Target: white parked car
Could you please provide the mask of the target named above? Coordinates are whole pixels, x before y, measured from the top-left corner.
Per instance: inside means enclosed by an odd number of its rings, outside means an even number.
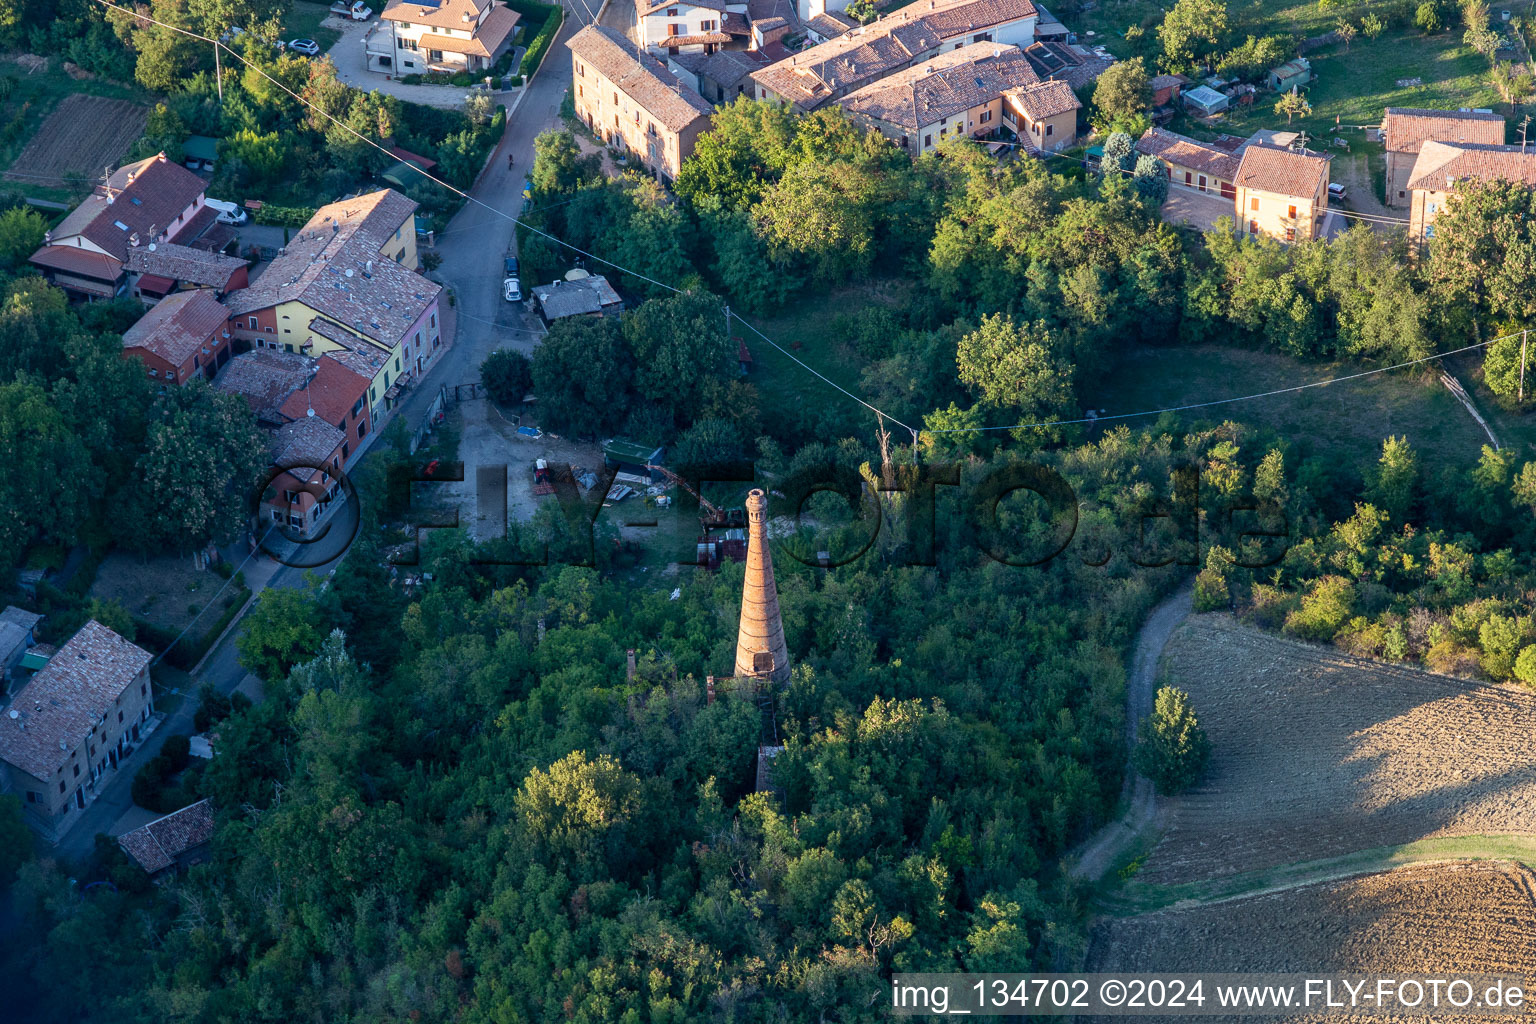
[[[250,219],[248,211],[235,203],[214,199],[205,199],[206,205],[218,212],[217,222],[230,225],[243,225]]]
[[[512,277],[505,278],[503,284],[504,299],[508,302],[520,302],[522,298],[520,290],[520,282],[518,278]]]
[[[1344,185],[1336,183],[1330,183],[1328,187],[1328,197],[1330,201],[1337,202],[1344,202],[1347,198],[1347,192]]]

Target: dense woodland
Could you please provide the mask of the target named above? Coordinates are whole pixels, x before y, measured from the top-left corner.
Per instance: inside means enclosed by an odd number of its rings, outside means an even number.
[[[539,139],[532,226],[681,291],[613,272],[637,306],[621,318],[556,325],[529,364],[498,367],[510,395],[532,386],[549,427],[654,438],[699,470],[749,457],[770,486],[836,479],[847,495],[819,494],[811,527],[776,548],[778,585],[795,674],[773,703],[779,793],[754,793],[755,752],[766,728],[755,695],[725,681],[710,704],[702,680],[731,664],[742,569],[646,576],[624,568],[607,519],[590,539],[553,511],[478,550],[456,531],[430,531],[421,555],[433,582],[410,597],[390,584],[384,548],[397,540],[406,457],[381,445],[359,470],[366,519],[353,552],[326,587],[268,592],[246,621],[238,653],[267,689],[257,705],[208,701],[202,723],[219,729],[219,756],[181,781],[178,800],[212,797],[220,824],[211,862],[154,888],[109,842],[81,866],[30,856],[15,808],[0,801],[0,882],[9,883],[13,922],[0,945],[9,1008],[31,1021],[874,1022],[889,971],[1071,969],[1080,963],[1088,895],[1061,877],[1060,858],[1113,812],[1123,769],[1125,657],[1147,609],[1193,574],[1198,605],[1378,657],[1536,684],[1536,627],[1529,612],[1536,466],[1508,448],[1462,466],[1429,466],[1401,439],[1384,439],[1380,463],[1357,468],[1240,421],[1139,423],[1107,430],[1035,425],[1079,416],[1081,390],[1131,345],[1205,341],[1383,366],[1518,330],[1532,272],[1521,188],[1467,186],[1441,215],[1430,256],[1414,261],[1402,239],[1358,228],[1330,246],[1183,235],[1159,222],[1159,194],[1128,160],[1090,178],[1068,161],[1002,163],[961,142],[914,162],[829,111],[802,117],[744,100],[720,113],[670,195],[642,177],[603,178],[566,132]],[[1,492],[7,557],[112,526],[77,490],[83,478],[105,498],[158,449],[145,439],[192,419],[176,398],[156,397],[116,357],[112,306],[71,311],[34,280],[13,277],[0,312],[0,442],[31,481]],[[827,326],[864,368],[848,385],[925,433],[882,465],[868,412],[842,400],[793,409],[738,377],[723,307],[769,315],[829,289],[883,282],[898,299],[847,310]],[[1038,462],[1071,486],[1065,505],[1003,492]],[[560,246],[523,231],[524,277],[541,281],[566,265]],[[917,474],[955,462],[959,484],[937,487],[930,539]],[[1508,392],[1510,351],[1506,342],[1489,348],[1488,386]],[[859,481],[910,485],[884,500],[880,526]],[[868,551],[829,571],[796,553]],[[0,213],[0,251],[21,218]],[[626,682],[626,649],[640,651],[637,679]]]

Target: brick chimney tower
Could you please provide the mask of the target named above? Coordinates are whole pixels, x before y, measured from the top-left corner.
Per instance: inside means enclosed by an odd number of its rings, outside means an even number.
[[[735,668],[735,676],[781,684],[789,679],[790,670],[766,530],[767,501],[763,489],[754,489],[747,495],[748,545]]]

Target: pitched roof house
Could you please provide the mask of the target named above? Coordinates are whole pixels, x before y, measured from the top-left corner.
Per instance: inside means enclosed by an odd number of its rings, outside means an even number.
[[[119,847],[151,877],[173,868],[184,867],[199,860],[213,838],[215,823],[211,802],[206,798],[184,808],[163,816],[118,837]]]
[[[220,295],[245,287],[248,282],[248,262],[238,257],[201,248],[167,242],[130,245],[125,265],[130,277],[130,290],[146,302],[156,302],[179,288],[208,288]]]
[[[1536,187],[1536,149],[1528,152],[1517,146],[1452,143],[1429,140],[1423,142],[1405,185],[1410,197],[1410,239],[1421,246],[1434,238],[1436,216],[1443,210],[1448,197],[1469,179],[1484,180],[1500,179]]]
[[[1312,151],[1287,149],[1260,142],[1252,142],[1243,149],[1235,181],[1237,210],[1241,224],[1249,235],[1264,233],[1288,242],[1316,238],[1328,200],[1329,157]]]
[[[1505,144],[1505,118],[1490,111],[1459,110],[1455,111],[1390,107],[1385,109],[1381,130],[1386,156],[1386,193],[1388,205],[1409,206],[1409,177],[1422,146],[1427,142],[1460,143],[1495,146]]]
[[[442,349],[438,309],[441,286],[413,271],[417,264],[414,217],[417,204],[394,190],[386,189],[321,207],[252,285],[228,297],[227,304],[233,336],[262,348],[315,356],[340,349],[364,352],[381,365],[368,389],[375,425],[390,410],[404,385],[421,374]],[[316,320],[327,325],[317,331]]]
[[[188,244],[213,225],[218,213],[205,205],[204,180],[161,154],[122,166],[45,236],[44,244],[29,259],[53,284],[85,298],[109,298],[124,293],[127,285],[125,267],[131,246],[170,241]]]
[[[29,823],[51,838],[59,835],[92,800],[102,777],[117,768],[121,758],[138,741],[154,707],[149,682],[150,654],[95,620],[89,620],[17,693],[0,722],[0,770],[6,774],[6,789],[21,795]]]
[[[123,355],[142,360],[151,378],[181,385],[198,376],[210,379],[230,358],[231,347],[227,310],[207,288],[172,293],[151,308],[123,334]]]
[[[476,71],[490,69],[511,46],[520,15],[498,0],[390,0],[364,42],[369,70],[392,74]]]
[[[744,26],[747,0],[628,0],[634,4],[637,29],[643,46],[654,53],[669,55],[684,53],[714,53],[731,40],[725,26],[727,15],[736,13]]]
[[[1034,155],[1058,151],[1076,143],[1077,112],[1082,106],[1069,84],[1059,80],[1047,80],[1010,89],[1004,95],[1003,121],[1015,130],[1024,145],[1024,152]]]
[[[622,311],[622,300],[606,279],[599,275],[589,275],[575,280],[558,280],[548,285],[536,286],[532,291],[536,304],[547,323],[572,316],[585,315],[612,314]]]
[[[1204,191],[1213,192],[1230,199],[1236,196],[1235,182],[1241,160],[1240,156],[1221,148],[1160,128],[1151,128],[1134,145],[1138,153],[1155,156],[1165,165],[1171,182]]]
[[[837,102],[853,117],[870,124],[915,156],[933,149],[951,135],[968,136],[997,130],[1002,120],[1004,94],[1019,87],[1036,85],[1040,81],[1019,47],[982,42],[947,52],[859,88]]]
[[[713,107],[696,92],[686,87],[661,61],[612,29],[594,23],[577,32],[567,44],[572,56],[574,83],[574,104],[578,116],[611,146],[636,156],[664,181],[674,180],[682,164],[691,155],[698,136],[707,130]]]
[[[920,0],[883,18],[791,56],[752,74],[758,99],[772,99],[791,104],[804,113],[837,100],[862,87],[942,52],[978,42],[994,42],[1024,47],[1033,42],[1038,13],[1031,0]]]

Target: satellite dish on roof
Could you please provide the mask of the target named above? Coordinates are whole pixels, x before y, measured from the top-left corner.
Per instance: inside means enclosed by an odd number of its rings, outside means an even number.
[[[8,713],[10,718],[14,720],[19,718],[19,713],[15,708],[11,708]]]
[[[148,246],[148,251],[156,251],[156,243],[151,242]]]

